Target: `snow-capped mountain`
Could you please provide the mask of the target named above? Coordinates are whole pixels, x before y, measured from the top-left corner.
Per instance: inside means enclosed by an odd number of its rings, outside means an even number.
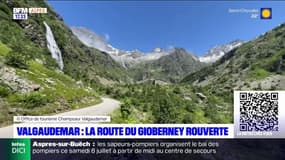
[[[107,40],[103,38],[94,32],[84,27],[71,27],[72,32],[77,36],[79,40],[85,44],[86,46],[95,48],[107,53],[108,53],[114,56],[117,56],[121,54],[119,49],[114,48],[114,47],[109,44],[108,44]]]
[[[224,55],[233,49],[243,44],[245,42],[241,40],[236,40],[234,41],[233,41],[229,43],[223,45],[212,47],[214,48],[209,49],[207,53],[204,56],[200,57],[199,58],[200,62],[211,63],[215,62],[216,61]]]
[[[108,43],[106,39],[103,38],[94,32],[84,27],[71,27],[71,29],[74,35],[77,36],[80,41],[86,45],[86,46],[95,48],[107,53],[115,60],[120,63],[123,67],[127,68],[136,64],[147,61],[155,60],[160,58],[161,57],[169,54],[170,50],[164,50],[160,48],[156,48],[152,51],[148,53],[144,53],[138,50],[128,51],[121,50],[114,47]]]
[[[173,49],[166,50],[161,48],[154,48],[153,51],[152,51],[148,53],[144,53],[138,50],[128,51],[122,50],[114,47],[110,44],[108,43],[106,39],[103,38],[94,32],[84,27],[71,27],[71,29],[75,36],[77,36],[80,41],[86,45],[86,46],[95,48],[107,53],[116,61],[120,63],[123,67],[128,68],[140,63],[145,62],[156,60],[173,52]],[[244,42],[240,40],[236,40],[227,44],[219,46],[216,46],[211,49],[201,57],[199,57],[193,54],[191,54],[193,58],[197,61],[203,62],[206,63],[212,63],[219,59],[220,58],[225,54],[228,52],[244,43]]]

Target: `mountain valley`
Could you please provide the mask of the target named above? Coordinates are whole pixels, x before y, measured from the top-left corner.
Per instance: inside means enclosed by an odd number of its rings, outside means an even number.
[[[103,38],[94,32],[84,27],[67,27],[61,16],[57,13],[44,1],[8,0],[0,3],[0,116],[0,125],[4,126],[12,123],[12,117],[16,115],[50,115],[96,104],[101,102],[100,97],[108,96],[118,100],[123,104],[112,115],[112,123],[233,123],[233,90],[285,90],[285,24],[280,25],[264,34],[250,41],[235,40],[226,44],[211,48],[201,57],[182,48],[165,49],[157,47],[148,53],[144,53],[138,50],[128,51],[114,47]],[[29,7],[31,6],[43,7],[48,9],[48,14],[31,14],[27,20],[11,20],[13,7]]]

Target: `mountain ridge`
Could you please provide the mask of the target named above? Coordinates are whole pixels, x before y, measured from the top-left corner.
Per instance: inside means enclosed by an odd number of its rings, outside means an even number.
[[[200,69],[206,65],[206,64],[197,61],[196,57],[182,48],[174,48],[169,54],[161,57],[159,59],[140,64],[130,69],[131,75],[132,73],[135,80],[136,81],[144,81],[148,79],[154,79],[166,82],[170,82],[175,83],[179,81],[179,79],[188,74],[196,71]]]
[[[71,27],[71,29],[75,35],[76,36],[81,40],[81,42],[90,47],[96,48],[102,51],[107,53],[115,60],[119,62],[124,66],[123,61],[130,63],[131,63],[130,67],[131,67],[137,64],[145,62],[159,59],[160,57],[168,55],[173,49],[165,50],[161,48],[154,48],[153,51],[146,53],[137,50],[131,51],[125,51],[114,47],[101,37],[95,32],[87,28],[83,27]],[[208,63],[213,63],[225,54],[236,47],[245,42],[243,41],[238,39],[222,45],[219,45],[209,49],[209,51],[202,56],[198,56],[194,54],[191,54],[195,57],[201,62]],[[137,54],[137,56],[133,57],[131,53]],[[156,49],[160,49],[156,51],[155,52]],[[156,54],[156,53],[160,53],[161,54]]]
[[[182,78],[188,74],[192,73],[202,68],[208,64],[205,63],[212,63],[216,61],[224,55],[233,49],[241,45],[244,42],[240,40],[236,40],[223,45],[213,47],[203,56],[197,56],[193,53],[187,52],[184,48],[182,52],[176,52],[182,54],[181,56],[177,55],[175,56],[171,55],[176,51],[180,49],[176,47],[172,49],[167,50],[158,47],[154,49],[148,53],[144,53],[138,50],[130,51],[126,51],[118,49],[114,47],[110,44],[103,38],[98,35],[93,31],[84,27],[70,27],[75,36],[77,36],[80,41],[89,47],[96,48],[108,54],[117,62],[127,70],[129,70],[132,78],[136,81],[144,81],[148,79],[154,79],[163,81],[168,82],[178,82],[180,78]],[[184,53],[189,54],[187,57]],[[167,67],[163,69],[161,66]],[[198,65],[195,68],[194,65]],[[184,58],[187,60],[182,60]],[[182,64],[178,63],[181,62]]]

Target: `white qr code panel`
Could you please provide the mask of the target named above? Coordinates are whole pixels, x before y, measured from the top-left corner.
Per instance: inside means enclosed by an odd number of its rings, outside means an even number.
[[[239,97],[240,101],[240,131],[278,131],[278,92],[259,92],[253,93],[241,92]]]
[[[282,124],[283,120],[285,123],[284,111],[285,91],[234,91],[234,120],[235,136],[248,138],[249,137],[260,138],[264,137],[271,138],[282,138],[282,131],[285,136],[285,129]]]

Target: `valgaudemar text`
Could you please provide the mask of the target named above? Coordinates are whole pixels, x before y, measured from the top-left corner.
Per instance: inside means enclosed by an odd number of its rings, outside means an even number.
[[[83,127],[85,128],[77,127],[17,127],[17,135],[20,136],[229,136],[229,127]]]

